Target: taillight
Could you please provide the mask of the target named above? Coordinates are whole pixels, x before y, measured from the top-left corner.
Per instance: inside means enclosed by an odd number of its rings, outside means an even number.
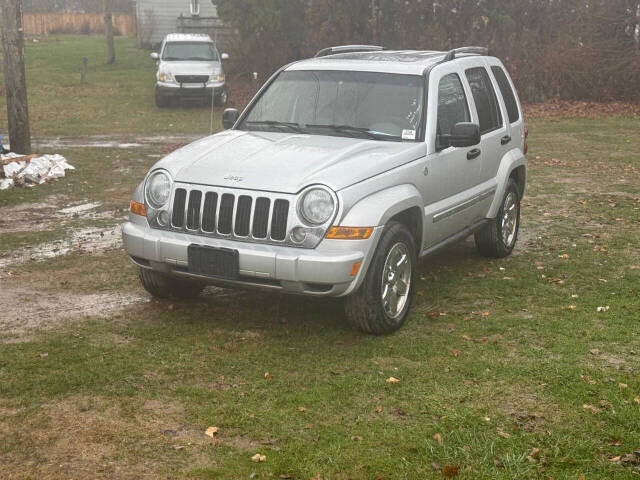
[[[525,126],[524,129],[524,154],[526,155],[528,152],[528,140],[527,142],[529,131],[527,126]]]

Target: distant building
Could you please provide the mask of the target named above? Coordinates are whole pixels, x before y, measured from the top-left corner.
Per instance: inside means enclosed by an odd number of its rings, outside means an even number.
[[[135,0],[135,9],[137,20],[137,29],[138,41],[141,46],[157,46],[168,33],[207,33],[218,43],[224,45],[225,41],[229,34],[229,29],[225,28],[218,16],[216,6],[209,0]]]

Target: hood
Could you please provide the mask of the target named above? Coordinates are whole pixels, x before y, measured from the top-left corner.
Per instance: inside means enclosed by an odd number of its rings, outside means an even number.
[[[323,184],[336,191],[426,155],[425,143],[411,143],[389,142],[361,139],[312,135],[230,130],[213,136],[202,139],[174,152],[159,162],[155,167],[168,169],[175,181],[216,186],[288,193],[296,193],[311,184]]]
[[[194,61],[161,61],[157,71],[168,72],[174,75],[208,75],[217,74],[222,71],[220,62]]]

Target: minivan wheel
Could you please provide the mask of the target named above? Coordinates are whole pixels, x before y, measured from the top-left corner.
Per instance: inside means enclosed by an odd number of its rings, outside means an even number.
[[[494,258],[503,258],[511,254],[516,244],[519,230],[520,220],[520,195],[518,187],[514,180],[510,179],[507,186],[500,209],[498,211],[496,218],[492,219],[490,223],[481,230],[475,233],[475,240],[476,246],[480,254],[487,257]]]
[[[415,290],[417,262],[416,248],[412,234],[405,225],[392,221],[385,228],[363,282],[359,289],[345,300],[345,311],[347,319],[353,327],[367,333],[378,335],[391,333],[399,329],[405,322],[409,313]]]
[[[201,293],[205,286],[204,284],[192,281],[188,279],[179,279],[163,273],[143,268],[139,268],[139,278],[142,285],[152,296],[165,299],[168,298],[187,299],[196,297]]]
[[[228,98],[229,96],[227,87],[225,86],[222,91],[217,97],[215,102],[217,106],[226,106],[228,102]]]
[[[158,108],[165,108],[168,104],[168,98],[163,95],[156,89],[155,94],[155,103]]]

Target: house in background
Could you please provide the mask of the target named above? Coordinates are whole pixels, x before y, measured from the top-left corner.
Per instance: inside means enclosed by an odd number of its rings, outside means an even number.
[[[135,0],[135,8],[137,24],[138,45],[147,47],[159,45],[168,33],[207,33],[219,44],[224,46],[230,34],[230,30],[224,26],[218,16],[216,6],[209,0]]]

